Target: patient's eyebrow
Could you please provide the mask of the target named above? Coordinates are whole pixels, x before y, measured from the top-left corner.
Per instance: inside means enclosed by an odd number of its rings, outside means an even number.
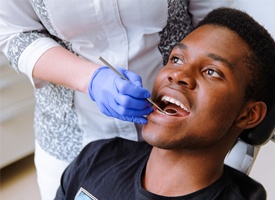
[[[211,58],[216,61],[219,61],[225,64],[228,68],[233,69],[234,69],[234,65],[231,63],[225,58],[216,54],[211,53],[210,52],[207,56]]]
[[[216,61],[218,61],[224,63],[228,68],[233,70],[234,69],[234,65],[231,63],[225,58],[219,55],[212,53],[208,53],[207,56],[212,59]],[[176,49],[177,48],[183,50],[188,50],[188,46],[183,43],[179,43],[173,47]]]
[[[174,48],[185,49],[183,50],[188,50],[188,49],[187,45],[186,45],[182,43],[178,43],[177,46],[176,44]]]

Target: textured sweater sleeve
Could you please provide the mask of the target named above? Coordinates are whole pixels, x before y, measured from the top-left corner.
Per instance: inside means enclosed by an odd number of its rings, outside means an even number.
[[[29,0],[11,0],[7,1],[1,0],[0,19],[0,50],[5,54],[9,61],[11,65],[17,72],[21,72],[27,75],[30,79],[33,85],[37,87],[41,87],[44,83],[40,80],[36,80],[32,78],[32,71],[36,62],[42,54],[50,48],[60,45],[54,39],[47,31],[37,16]]]

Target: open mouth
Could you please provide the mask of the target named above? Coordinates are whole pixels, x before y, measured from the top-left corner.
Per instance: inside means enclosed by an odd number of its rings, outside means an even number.
[[[189,114],[190,112],[188,108],[181,102],[178,100],[177,99],[166,96],[163,96],[159,102],[158,100],[158,105],[159,107],[167,112],[177,112],[177,115],[175,116],[185,116]]]

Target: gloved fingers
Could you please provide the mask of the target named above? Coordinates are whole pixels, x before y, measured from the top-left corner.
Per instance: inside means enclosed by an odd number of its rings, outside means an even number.
[[[151,103],[146,99],[137,99],[131,96],[122,94],[118,91],[117,90],[114,85],[112,96],[110,95],[108,95],[108,105],[119,114],[121,115],[134,116],[139,116],[146,115],[152,112],[153,110],[152,106],[151,108]]]
[[[116,110],[112,110],[112,108],[111,107],[107,107],[102,104],[100,105],[98,105],[98,106],[102,113],[108,116],[113,117],[114,117],[121,120],[126,121],[132,122],[140,124],[146,124],[147,122],[147,118],[144,116],[124,116],[116,112]],[[148,114],[152,112],[150,110],[150,112]]]
[[[133,97],[126,95],[121,95],[119,92],[115,98],[116,103],[121,106],[127,109],[140,109],[138,110],[144,109],[148,107],[151,107],[151,103],[146,100],[148,99],[137,99]]]
[[[117,90],[120,94],[128,95],[137,99],[142,99],[151,97],[150,96],[150,92],[146,89],[142,87],[137,86],[132,83],[129,81],[124,80],[119,77],[116,77],[114,80],[114,84]]]
[[[93,92],[97,94],[96,98],[96,102],[100,110],[100,111],[109,116],[111,115],[106,113],[112,113],[113,117],[115,115],[139,116],[148,115],[153,109],[150,104],[146,99],[136,99],[128,95],[125,95],[118,92],[114,84],[110,83],[106,83],[112,80],[108,80],[104,82],[110,86],[106,88],[101,86],[100,91],[101,92]],[[96,86],[98,87],[94,87],[94,89],[98,89],[100,87]]]
[[[118,68],[119,71],[124,74],[124,76],[134,85],[138,87],[131,86],[129,85],[118,84],[118,89],[121,93],[130,95],[137,98],[149,98],[150,96],[150,92],[146,89],[142,87],[142,78],[137,74],[131,71],[126,70],[121,68]]]
[[[124,75],[124,76],[128,78],[129,81],[133,84],[139,87],[142,87],[142,78],[137,74],[131,71],[125,70],[121,70],[121,71]]]
[[[142,110],[148,108],[146,107],[151,107],[150,101],[149,103],[146,98],[136,98],[123,93],[116,88],[116,84],[113,84],[111,87],[111,92],[107,90],[105,91],[104,92],[105,95],[101,97],[102,99],[104,98],[109,101],[105,101],[105,103],[109,103],[107,104],[114,109],[121,109],[117,112],[124,115],[123,112],[124,114],[123,108],[126,110],[131,109],[138,110]],[[126,84],[130,84],[130,86],[132,86],[137,87],[127,81]],[[121,81],[125,83],[125,81],[123,80],[119,80],[119,82]]]
[[[153,110],[146,98],[150,97],[150,93],[145,89],[141,87],[141,78],[137,75],[133,73],[126,73],[125,75],[130,81],[121,79],[121,78],[107,67],[102,67],[95,72],[91,78],[88,91],[90,96],[92,100],[96,101],[97,104],[101,112],[108,116],[117,118],[126,121],[143,124],[147,123],[147,119],[143,116],[150,114]],[[122,70],[123,73],[126,70]],[[132,80],[135,83],[131,83]]]
[[[109,111],[118,115],[127,116],[134,116],[134,117],[147,115],[151,113],[154,109],[150,106],[150,103],[145,102],[144,107],[142,107],[138,104],[135,106],[131,106],[128,104],[129,107],[127,107],[124,105],[119,104],[116,99],[109,98],[108,100],[108,104],[110,108]]]
[[[128,121],[133,122],[139,124],[147,124],[147,118],[145,117],[126,117],[124,121]]]
[[[152,107],[148,107],[144,109],[140,110],[132,109],[125,109],[124,107],[120,106],[114,111],[118,114],[118,115],[128,117],[139,117],[148,115],[152,112],[153,112],[154,109]]]

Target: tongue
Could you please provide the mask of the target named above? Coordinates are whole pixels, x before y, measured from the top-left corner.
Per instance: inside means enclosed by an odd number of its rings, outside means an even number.
[[[174,104],[170,104],[166,106],[165,109],[165,110],[169,112],[169,108],[170,109],[176,110],[178,114],[174,116],[186,116],[190,113],[188,112],[187,112],[178,106]]]

